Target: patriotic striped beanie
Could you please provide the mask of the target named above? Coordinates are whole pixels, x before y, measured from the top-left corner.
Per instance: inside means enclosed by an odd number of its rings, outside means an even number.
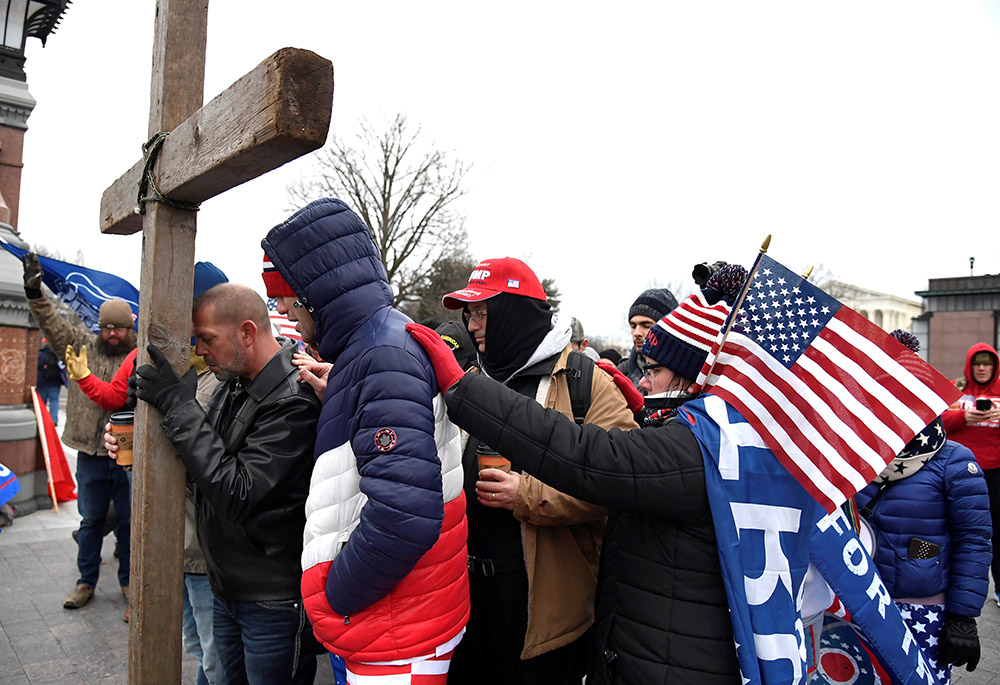
[[[266,253],[263,260],[263,274],[262,274],[266,289],[267,298],[286,297],[297,297],[297,295],[281,274],[273,264]]]
[[[704,289],[687,297],[673,310],[668,313],[650,329],[642,345],[641,353],[682,377],[692,381],[697,378],[711,348],[724,324],[734,302],[747,277],[747,269],[737,264],[729,264],[712,275]]]

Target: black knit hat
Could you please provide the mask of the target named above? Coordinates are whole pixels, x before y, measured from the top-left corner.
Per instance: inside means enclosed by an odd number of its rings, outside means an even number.
[[[655,288],[644,291],[635,301],[629,311],[627,321],[638,315],[645,316],[657,322],[668,313],[677,307],[678,303],[672,292],[664,288]]]

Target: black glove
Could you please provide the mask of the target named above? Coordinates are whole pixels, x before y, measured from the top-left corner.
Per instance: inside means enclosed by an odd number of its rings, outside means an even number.
[[[22,256],[23,268],[23,277],[25,293],[28,299],[36,299],[41,297],[42,276],[43,274],[38,257],[35,253],[29,252]]]
[[[134,409],[137,401],[137,379],[136,372],[134,369],[128,380],[127,398],[123,407],[126,409]]]
[[[975,618],[946,612],[945,623],[939,637],[939,663],[957,666],[967,665],[966,669],[970,672],[974,671],[980,659],[980,643]]]
[[[168,413],[185,402],[195,399],[195,390],[197,382],[197,371],[192,366],[183,377],[179,377],[161,351],[151,343],[146,349],[155,365],[147,364],[136,369],[135,397],[151,404],[163,414]]]

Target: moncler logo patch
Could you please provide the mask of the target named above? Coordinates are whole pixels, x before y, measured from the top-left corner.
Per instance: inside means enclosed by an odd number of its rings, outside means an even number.
[[[968,463],[967,468],[970,474],[976,474],[978,471],[977,465],[974,463],[969,462],[971,463]]]
[[[395,433],[392,429],[386,428],[381,428],[375,434],[374,439],[376,448],[382,452],[388,452],[395,446],[397,438]]]

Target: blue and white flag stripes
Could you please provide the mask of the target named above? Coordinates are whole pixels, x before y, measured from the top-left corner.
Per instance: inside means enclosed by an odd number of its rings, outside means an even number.
[[[0,462],[0,504],[4,504],[13,498],[21,489],[19,482],[15,474]]]
[[[68,306],[78,315],[87,327],[96,332],[98,327],[99,313],[100,306],[107,300],[118,298],[125,300],[131,308],[134,316],[138,316],[139,291],[130,283],[121,277],[108,273],[87,268],[61,261],[38,256],[43,272],[43,282]],[[0,245],[20,259],[27,251],[0,240]]]
[[[806,646],[801,614],[804,578],[811,560],[849,611],[884,665],[899,683],[937,683],[859,540],[839,508],[830,516],[784,467],[750,423],[718,396],[705,395],[682,406],[678,417],[690,426],[702,449],[705,462],[705,477],[743,681],[755,685],[805,683],[806,674]]]
[[[910,439],[941,413],[959,395],[953,384],[886,332],[766,255],[762,255],[746,287],[744,304],[729,315],[733,323],[724,344],[717,339],[698,380],[704,392],[711,392],[736,407],[790,472],[830,512],[870,482],[899,453]]]

